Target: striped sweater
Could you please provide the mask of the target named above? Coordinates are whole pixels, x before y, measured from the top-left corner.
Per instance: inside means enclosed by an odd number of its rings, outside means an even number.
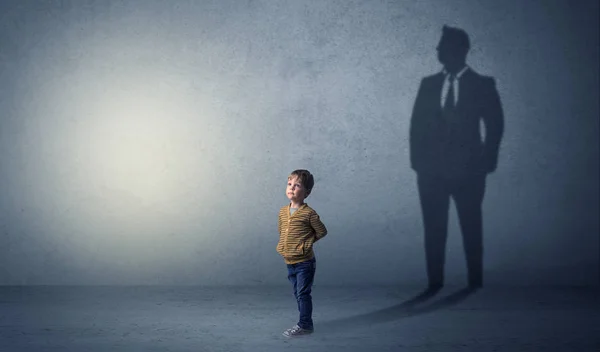
[[[279,241],[277,247],[277,252],[282,255],[286,264],[294,264],[312,259],[314,257],[313,244],[327,234],[327,230],[316,211],[304,203],[290,217],[290,205],[285,206],[280,209],[278,219]]]

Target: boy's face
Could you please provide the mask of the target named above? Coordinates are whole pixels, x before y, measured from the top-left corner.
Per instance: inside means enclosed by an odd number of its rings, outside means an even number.
[[[302,184],[300,179],[297,177],[293,177],[288,180],[287,184],[286,193],[287,197],[293,202],[302,203],[307,196],[308,195]]]

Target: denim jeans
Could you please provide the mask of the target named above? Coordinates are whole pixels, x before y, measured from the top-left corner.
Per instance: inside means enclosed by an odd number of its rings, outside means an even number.
[[[294,296],[297,302],[299,313],[299,319],[298,326],[304,329],[313,329],[312,312],[312,302],[311,291],[314,280],[314,277],[316,269],[316,260],[314,257],[313,259],[295,264],[287,264],[288,274],[288,280],[292,283]]]

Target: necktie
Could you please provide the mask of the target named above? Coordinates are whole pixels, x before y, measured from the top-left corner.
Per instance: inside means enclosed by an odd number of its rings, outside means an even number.
[[[454,100],[455,102],[454,93],[454,82],[455,78],[453,75],[449,75],[449,87],[445,102],[444,103],[444,107],[443,107],[445,111],[451,111],[454,109],[455,105]]]

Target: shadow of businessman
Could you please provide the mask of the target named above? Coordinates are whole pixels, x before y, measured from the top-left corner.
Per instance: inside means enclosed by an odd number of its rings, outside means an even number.
[[[471,289],[483,286],[483,241],[482,202],[484,197],[487,175],[496,169],[499,149],[504,127],[503,111],[494,78],[480,75],[466,65],[466,57],[470,47],[470,41],[466,32],[461,29],[444,26],[441,39],[437,47],[438,59],[443,66],[442,71],[422,79],[413,109],[410,126],[410,157],[411,167],[416,173],[424,227],[424,237],[429,291],[434,291],[444,286],[444,268],[450,198],[454,201],[458,215],[468,270],[468,282]],[[485,128],[483,137],[481,131],[481,122]]]
[[[436,294],[438,290],[427,290],[399,304],[371,312],[324,322],[318,326],[319,331],[328,333],[355,329],[378,324],[393,322],[400,319],[430,313],[453,306],[463,301],[469,296],[476,292],[478,288],[466,287],[426,305],[420,305]]]

